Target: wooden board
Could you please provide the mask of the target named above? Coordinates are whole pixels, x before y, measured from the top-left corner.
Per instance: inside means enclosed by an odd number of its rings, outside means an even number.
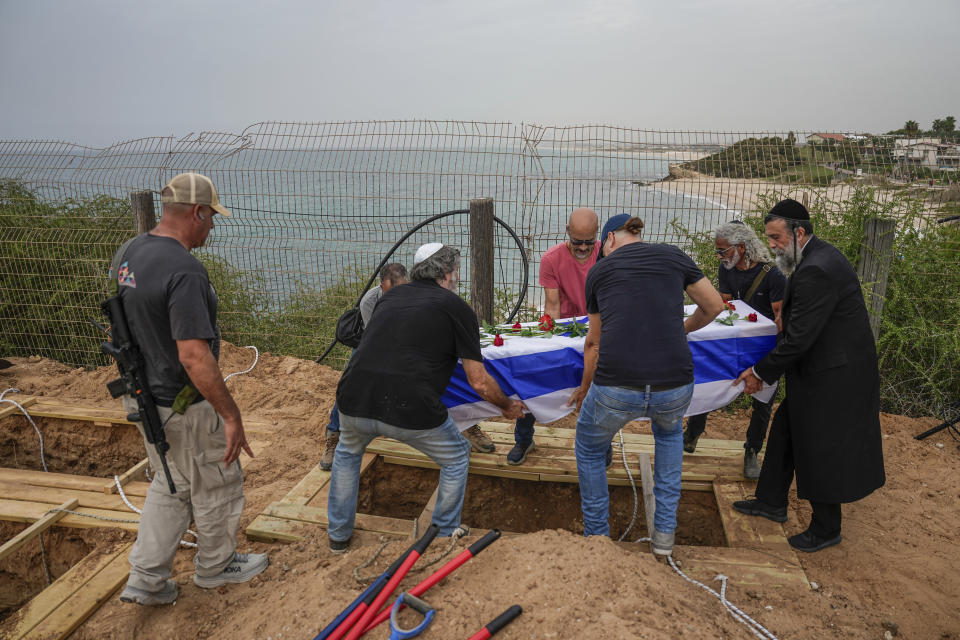
[[[77,499],[80,507],[110,510],[134,514],[122,501],[119,495],[108,495],[101,492],[85,491],[70,489],[42,487],[4,481],[0,481],[0,495],[7,499],[34,502],[48,503],[48,508],[58,505],[66,499]],[[128,500],[139,508],[143,507],[144,498],[135,496],[128,496]]]
[[[28,412],[34,417],[65,419],[91,422],[98,426],[118,426],[129,425],[133,427],[133,423],[126,419],[127,413],[120,405],[119,399],[116,408],[94,407],[81,405],[71,401],[49,396],[36,397]],[[254,433],[260,433],[269,434],[277,431],[278,427],[274,424],[252,419],[244,419],[245,432]],[[22,404],[21,396],[9,396]],[[16,411],[15,407],[8,405],[12,408]]]
[[[319,488],[313,497],[309,500],[308,505],[325,509],[326,507],[330,486],[329,482],[324,482]],[[361,464],[359,474],[361,477],[371,466],[377,458],[377,454],[365,453],[361,459]],[[284,502],[288,502],[285,497]]]
[[[41,637],[40,632],[54,625],[41,627],[38,632],[30,633],[40,625],[78,592],[87,588],[96,589],[101,587],[100,583],[89,584],[92,578],[111,568],[109,582],[116,579],[116,571],[118,565],[124,580],[129,570],[127,558],[131,543],[125,543],[111,549],[107,554],[95,551],[84,558],[77,564],[8,618],[0,628],[0,637],[18,640],[27,637]],[[51,629],[52,635],[45,637],[65,637],[61,630]]]
[[[17,406],[3,401],[0,405],[0,419],[4,418],[10,415],[18,415],[23,416],[23,414]],[[26,409],[36,402],[36,398],[31,396],[25,397],[8,394],[4,399],[9,399],[16,402]]]
[[[546,475],[550,481],[558,481],[557,476],[570,476],[570,482],[577,482],[576,460],[572,448],[561,455],[545,455],[536,451],[529,454],[524,464],[517,466],[507,465],[505,454],[489,454],[471,453],[469,473],[543,481]],[[681,480],[688,483],[706,483],[705,490],[717,478],[733,480],[742,479],[742,468],[739,459],[731,457],[703,457],[696,460],[685,460]],[[429,468],[438,468],[427,456],[404,443],[385,438],[377,438],[368,447],[367,451],[383,455],[386,462]],[[616,454],[615,462],[607,472],[609,484],[629,485],[629,476]]]
[[[40,487],[47,487],[94,492],[103,494],[104,478],[28,470],[0,468],[0,482],[9,482]],[[136,481],[131,481],[124,488],[124,492],[128,497],[133,496],[145,497],[149,483]]]
[[[40,534],[66,515],[64,512],[49,512],[13,538],[0,546],[0,561],[11,555],[34,537]],[[76,498],[72,498],[59,505],[59,508],[68,510],[73,509],[77,506],[78,502]]]
[[[59,525],[83,528],[92,528],[105,527],[118,528],[130,531],[137,531],[139,519],[138,515],[129,511],[115,511],[80,507],[74,510],[81,513],[122,520],[126,522],[116,522],[84,517],[80,515],[67,514],[58,523]],[[32,523],[43,517],[53,506],[49,503],[0,499],[0,520],[19,522]]]
[[[149,458],[144,458],[139,462],[118,477],[119,484],[124,487],[136,476],[142,475],[149,462]],[[113,493],[118,493],[117,488],[117,482],[112,479],[104,484],[104,493],[110,494]]]
[[[734,501],[745,500],[753,494],[752,488],[748,489],[742,482],[727,483],[715,482],[714,492],[728,546],[741,548],[760,547],[786,551],[790,549],[783,530],[782,524],[771,521],[766,518],[746,515],[735,510],[732,505]]]
[[[287,542],[299,541],[305,539],[301,532],[305,523],[298,521],[260,515],[249,524],[245,531],[246,536],[252,540],[272,542],[276,541]]]
[[[87,580],[82,589],[77,590],[24,636],[24,640],[60,640],[66,638],[75,630],[124,584],[129,574],[128,554],[125,549],[119,553],[101,570]]]
[[[681,560],[681,569],[686,575],[718,590],[720,585],[715,579],[718,574],[726,575],[732,584],[742,586],[783,587],[803,587],[809,589],[807,578],[794,552],[790,549],[771,553],[748,549],[705,547],[695,546],[675,546],[674,557]]]
[[[279,502],[275,502],[264,511],[263,515],[278,518],[328,526],[327,514],[325,508],[286,504]],[[357,513],[355,529],[408,537],[412,529],[412,521]]]

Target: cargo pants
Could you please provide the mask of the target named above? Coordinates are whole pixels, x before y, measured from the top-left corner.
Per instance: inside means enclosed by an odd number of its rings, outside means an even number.
[[[131,570],[127,585],[143,590],[154,592],[163,589],[166,580],[170,578],[174,556],[183,535],[193,519],[198,534],[197,551],[194,560],[196,574],[203,577],[218,575],[233,558],[236,546],[236,534],[244,505],[243,478],[239,460],[226,467],[222,461],[226,446],[223,421],[207,400],[190,405],[183,415],[175,414],[170,408],[157,407],[170,448],[165,456],[178,493],[171,495],[156,447],[144,440],[154,478],[149,486],[140,520],[137,537],[129,557]],[[129,412],[137,410],[136,401],[124,396],[124,408]],[[136,424],[143,435],[143,425]]]

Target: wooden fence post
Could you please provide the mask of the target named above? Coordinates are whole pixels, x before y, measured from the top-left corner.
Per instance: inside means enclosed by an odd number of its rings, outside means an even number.
[[[482,322],[492,323],[494,319],[494,241],[493,234],[494,202],[492,198],[483,198],[470,200],[471,277],[470,297],[474,311]]]
[[[866,220],[864,227],[864,235],[860,250],[857,273],[863,287],[869,291],[866,303],[875,340],[877,339],[884,305],[895,232],[895,221],[888,219],[873,218]]]
[[[152,229],[156,226],[156,219],[154,206],[153,191],[149,190],[131,192],[129,196],[132,206],[136,227],[136,234],[144,233]]]

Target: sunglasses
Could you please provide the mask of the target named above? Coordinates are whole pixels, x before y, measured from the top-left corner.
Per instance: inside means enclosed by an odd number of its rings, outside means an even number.
[[[584,240],[569,238],[570,243],[574,246],[592,246],[596,243],[596,239],[590,239]]]
[[[727,249],[715,249],[715,252],[718,256],[723,257],[730,249],[734,249],[736,245],[730,245],[732,246],[725,248]]]

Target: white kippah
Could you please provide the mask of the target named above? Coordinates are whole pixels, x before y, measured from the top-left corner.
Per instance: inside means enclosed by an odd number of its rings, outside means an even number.
[[[414,258],[414,265],[415,265],[429,258],[444,246],[442,243],[434,242],[430,243],[427,243],[419,247],[416,252]]]

